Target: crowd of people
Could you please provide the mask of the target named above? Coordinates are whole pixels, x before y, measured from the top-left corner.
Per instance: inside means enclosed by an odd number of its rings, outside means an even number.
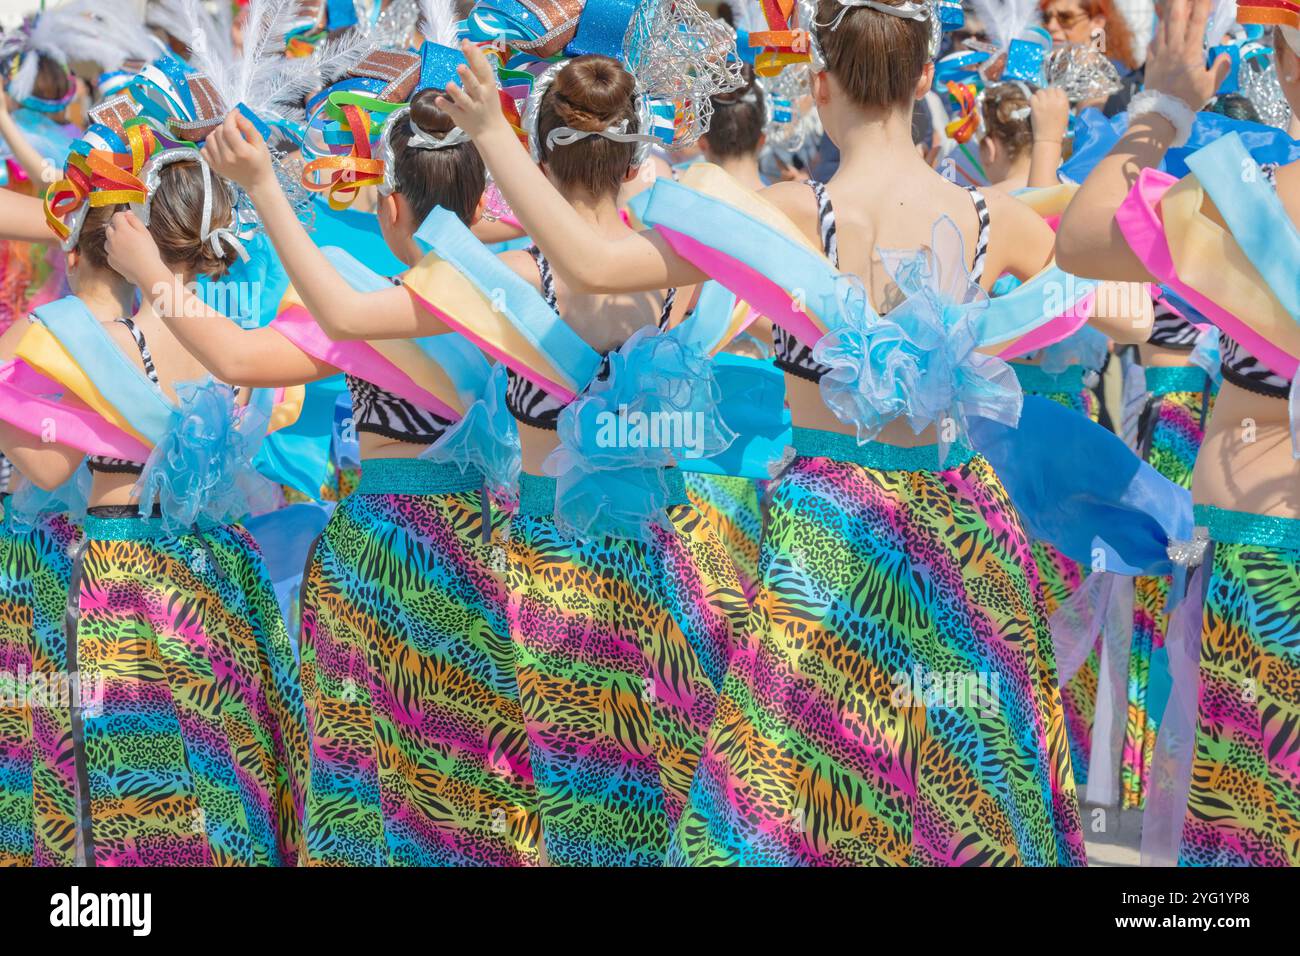
[[[707,13],[692,0],[247,0],[70,0],[35,12],[0,38],[0,491],[0,865],[656,866],[1087,865],[1083,806],[1141,812],[1143,864],[1286,866],[1300,863],[1300,147],[1300,8],[1271,0],[797,0],[732,0]]]

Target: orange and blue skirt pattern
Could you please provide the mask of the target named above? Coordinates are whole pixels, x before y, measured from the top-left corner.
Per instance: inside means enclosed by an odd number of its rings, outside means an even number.
[[[1300,520],[1261,516],[1197,507],[1197,524],[1208,527],[1214,549],[1202,624],[1197,721],[1189,797],[1178,863],[1189,866],[1300,866]]]
[[[0,520],[0,865],[69,865],[75,861],[66,848],[71,845],[75,809],[68,705],[69,688],[64,621],[72,554],[81,530],[65,515],[44,515],[30,531],[14,528],[4,500],[5,515]]]
[[[299,859],[306,750],[305,721],[293,651],[257,545],[239,525],[212,526],[177,535],[166,532],[157,518],[106,516],[94,508],[85,520],[83,545],[73,564],[68,605],[68,670],[77,676],[81,692],[72,699],[70,723],[78,814],[73,826],[61,828],[59,853],[101,866],[291,865]]]
[[[540,859],[540,830],[537,795],[506,616],[502,535],[505,513],[483,504],[481,474],[423,460],[374,458],[363,463],[360,486],[338,505],[310,557],[302,591],[302,676],[311,736],[311,766],[305,825],[307,862],[313,865],[536,865]]]
[[[752,638],[733,656],[687,805],[675,835],[672,862],[694,865],[1078,865],[1086,861],[1054,660],[1028,538],[998,479],[984,459],[955,448],[941,471],[936,447],[903,449],[795,428],[798,457],[773,489],[764,538]]]
[[[729,657],[741,639],[748,611],[732,562],[713,528],[688,503],[674,471],[669,474],[678,485],[668,515],[670,527],[653,530],[648,541],[575,541],[558,529],[554,518],[555,480],[524,475],[519,508],[506,537],[509,628],[517,656],[519,682],[541,812],[547,863],[552,865],[651,866],[664,864],[673,828],[680,818]]]
[[[696,473],[688,473],[684,475],[687,494],[693,506],[715,529],[735,566],[742,589],[747,599],[752,599],[757,585],[759,551],[762,532],[762,515],[761,502],[767,483],[742,477]]]

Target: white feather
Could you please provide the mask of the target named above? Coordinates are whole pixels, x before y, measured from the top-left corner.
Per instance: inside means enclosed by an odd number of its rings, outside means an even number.
[[[1207,24],[1205,39],[1206,45],[1213,46],[1219,44],[1225,35],[1233,29],[1237,18],[1237,5],[1236,0],[1216,0],[1213,10]]]
[[[419,29],[424,38],[446,46],[455,47],[457,43],[457,18],[455,0],[421,0],[421,13]]]
[[[736,30],[750,32],[767,29],[759,5],[753,0],[733,0],[732,7]]]
[[[1033,0],[970,0],[972,7],[979,18],[989,41],[1001,50],[1006,50],[1010,45],[1024,30],[1035,22],[1037,11],[1037,3]]]

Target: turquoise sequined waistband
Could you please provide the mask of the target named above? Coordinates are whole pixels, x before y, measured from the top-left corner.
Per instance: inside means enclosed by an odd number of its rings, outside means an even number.
[[[553,515],[556,496],[556,478],[532,475],[525,473],[520,476],[519,504],[515,514],[520,516],[535,517],[548,517]],[[668,506],[685,505],[690,503],[686,493],[684,478],[679,468],[667,468],[664,473],[669,495]]]
[[[879,442],[870,442],[860,445],[853,436],[816,429],[794,427],[792,441],[797,454],[802,457],[822,457],[851,463],[881,471],[938,471],[959,467],[969,462],[975,455],[974,451],[962,443],[952,443],[942,470],[940,467],[938,445],[934,444],[912,447],[897,446]]]
[[[1196,366],[1185,366],[1183,367],[1145,367],[1145,378],[1147,390],[1153,397],[1177,392],[1190,392],[1199,393],[1203,392],[1208,378],[1204,370]]]
[[[178,531],[170,531],[165,528],[161,518],[154,516],[137,516],[105,517],[92,514],[85,516],[83,529],[86,540],[113,541],[135,541],[185,537],[191,534],[209,532],[223,526],[211,521],[200,521],[195,527]]]
[[[1211,541],[1227,544],[1256,545],[1300,552],[1300,519],[1261,515],[1227,510],[1205,505],[1195,505],[1194,514],[1196,525],[1207,527]]]
[[[1041,395],[1057,393],[1077,393],[1085,390],[1084,376],[1088,369],[1080,365],[1071,365],[1060,373],[1054,375],[1044,371],[1040,366],[1018,363],[1011,363],[1011,367],[1014,371],[1023,391],[1027,393]]]
[[[484,475],[478,468],[468,467],[463,471],[459,465],[415,458],[377,458],[363,460],[357,494],[374,494],[419,495],[452,494],[483,489]]]

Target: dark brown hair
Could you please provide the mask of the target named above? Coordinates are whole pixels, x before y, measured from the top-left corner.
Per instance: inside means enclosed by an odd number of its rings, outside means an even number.
[[[1008,82],[989,87],[985,91],[982,110],[985,133],[1000,142],[1008,151],[1010,158],[1017,158],[1032,145],[1032,127],[1028,117],[1018,118],[1013,115],[1019,110],[1028,108],[1029,101],[1024,88],[1017,84]]]
[[[37,69],[31,92],[31,96],[50,101],[61,101],[67,96],[73,80],[69,71],[52,58],[44,54],[32,52],[26,55],[37,57]],[[3,65],[4,75],[11,80],[10,71],[16,69],[22,58],[22,54],[16,54],[8,59]]]
[[[707,134],[708,152],[721,159],[747,156],[757,152],[766,122],[766,104],[764,92],[758,85],[751,67],[745,64],[742,73],[744,84],[739,89],[712,97],[713,113]]]
[[[835,28],[813,25],[828,68],[853,103],[861,107],[882,109],[895,107],[913,100],[917,83],[929,59],[930,22],[906,19],[864,7],[845,8],[836,0],[817,0],[817,24],[829,24],[842,16]],[[882,0],[897,6],[899,0]]]
[[[602,136],[590,136],[568,145],[548,149],[546,143],[549,133],[560,126],[582,131],[598,131],[626,121],[629,134],[639,132],[634,78],[614,59],[598,55],[583,55],[572,60],[558,72],[539,103],[537,129],[537,151],[562,190],[579,189],[596,198],[616,195],[633,161],[636,144],[615,141]]]
[[[399,120],[391,125],[388,135],[394,158],[394,184],[406,200],[417,222],[422,222],[437,205],[454,212],[467,226],[471,223],[486,186],[485,168],[476,147],[468,141],[440,149],[408,148],[412,135],[409,125]],[[441,91],[423,90],[412,100],[410,117],[417,127],[428,135],[440,138],[455,128],[454,120],[436,106],[435,101]]]
[[[220,244],[220,253],[214,250],[210,239],[205,242],[200,237],[204,199],[204,177],[198,161],[189,159],[171,163],[160,170],[158,185],[150,197],[148,227],[166,264],[188,275],[203,275],[213,279],[222,277],[235,260],[237,253],[226,244]],[[87,211],[75,248],[95,268],[110,268],[105,248],[107,226],[114,213],[128,209],[126,205],[92,207]],[[222,180],[213,173],[210,182],[212,207],[210,229],[230,226],[234,215],[230,198]]]

